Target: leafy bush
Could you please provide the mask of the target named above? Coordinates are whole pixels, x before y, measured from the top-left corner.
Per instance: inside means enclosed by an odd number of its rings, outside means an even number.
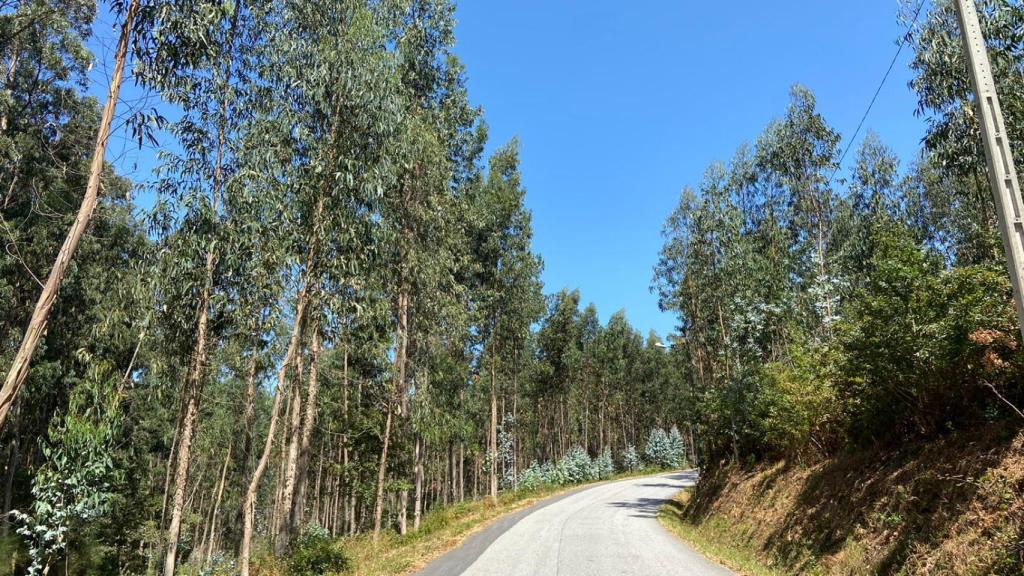
[[[771,363],[764,366],[757,375],[757,394],[753,404],[751,422],[755,439],[766,453],[784,456],[792,456],[814,447],[826,452],[834,435],[834,425],[838,417],[834,370],[835,354],[823,347],[805,348],[795,346],[790,349],[791,363]]]
[[[525,490],[531,490],[548,485],[560,486],[580,483],[607,478],[614,474],[614,464],[611,453],[610,448],[605,447],[597,458],[591,459],[587,452],[581,447],[575,447],[555,464],[548,462],[541,464],[533,460],[528,467],[519,474],[518,481],[519,488]]]
[[[518,488],[525,490],[533,490],[551,483],[550,465],[541,465],[534,459],[529,466],[520,473],[518,480]]]
[[[667,433],[661,428],[652,428],[644,453],[644,459],[649,464],[661,468],[677,468],[685,464],[685,446],[677,428],[673,427],[671,433]]]
[[[1019,365],[1016,321],[1005,271],[999,266],[966,266],[944,271],[938,257],[918,246],[903,227],[896,224],[876,231],[876,251],[870,263],[868,279],[850,306],[839,336],[844,355],[841,373],[845,375],[842,400],[850,419],[850,437],[859,442],[897,441],[910,435],[929,435],[981,417],[984,410],[996,401],[988,386],[1002,388],[1005,398],[1020,392],[1014,379],[1015,365]]]
[[[349,567],[349,560],[342,550],[338,547],[325,530],[315,525],[310,525],[298,539],[288,565],[289,576],[321,576],[327,574],[335,574],[345,572]]]

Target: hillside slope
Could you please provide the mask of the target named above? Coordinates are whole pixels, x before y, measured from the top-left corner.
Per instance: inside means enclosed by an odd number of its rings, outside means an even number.
[[[1024,574],[1024,433],[1020,427],[1003,424],[965,433],[952,434],[938,440],[888,451],[876,450],[842,454],[812,465],[782,462],[742,469],[734,466],[718,466],[707,470],[696,491],[669,511],[686,526],[683,536],[725,547],[740,557],[755,558],[772,572],[811,574],[947,574],[963,575]]]

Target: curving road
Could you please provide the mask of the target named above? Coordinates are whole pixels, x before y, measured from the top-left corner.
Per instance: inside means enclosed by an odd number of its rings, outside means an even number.
[[[626,480],[588,487],[544,501],[522,511],[505,517],[467,539],[461,546],[432,562],[416,576],[668,576],[673,575],[706,576],[731,575],[730,571],[706,559],[667,532],[657,521],[657,512],[662,503],[696,480],[696,472],[689,471]]]

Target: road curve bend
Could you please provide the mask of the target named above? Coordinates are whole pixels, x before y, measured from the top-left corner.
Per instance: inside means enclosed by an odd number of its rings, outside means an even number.
[[[432,562],[416,576],[703,576],[732,575],[730,571],[703,557],[669,533],[658,523],[657,514],[661,505],[682,489],[696,482],[696,472],[688,471],[618,481],[585,488],[546,500],[517,513],[504,517],[466,540],[462,545]]]

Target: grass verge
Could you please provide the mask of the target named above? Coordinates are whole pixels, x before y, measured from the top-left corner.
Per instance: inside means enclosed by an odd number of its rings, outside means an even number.
[[[686,505],[693,493],[693,488],[687,488],[679,493],[660,508],[658,518],[665,528],[708,558],[717,562],[744,576],[779,576],[787,573],[773,568],[760,559],[750,544],[743,535],[747,531],[741,526],[736,526],[717,517],[710,518],[699,524],[694,524],[688,521],[684,513]]]

